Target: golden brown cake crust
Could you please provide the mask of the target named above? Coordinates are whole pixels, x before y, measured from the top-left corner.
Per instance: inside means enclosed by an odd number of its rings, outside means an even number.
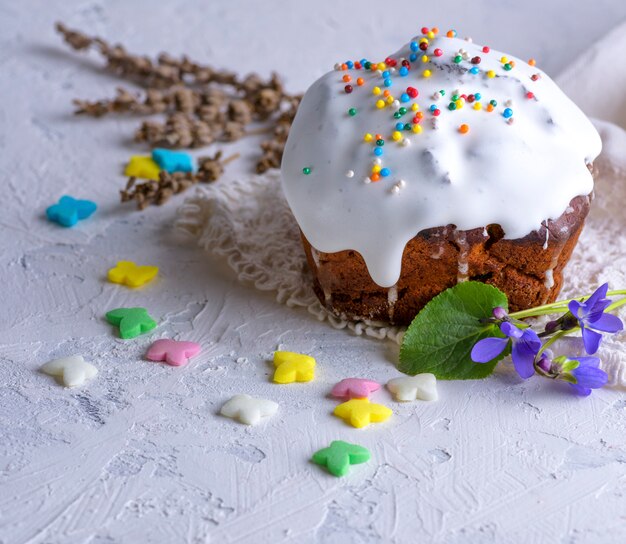
[[[407,325],[427,302],[439,293],[461,281],[474,280],[494,285],[508,295],[510,312],[554,301],[562,286],[562,272],[570,257],[583,227],[589,208],[590,196],[579,196],[572,200],[569,207],[560,217],[521,239],[511,240],[504,239],[502,229],[497,225],[458,232],[453,225],[420,231],[406,246],[403,254],[401,277],[393,288],[383,288],[373,282],[359,253],[348,250],[329,254],[316,251],[302,235],[306,256],[314,277],[314,289],[322,304],[334,314],[349,319],[367,319],[402,325]]]

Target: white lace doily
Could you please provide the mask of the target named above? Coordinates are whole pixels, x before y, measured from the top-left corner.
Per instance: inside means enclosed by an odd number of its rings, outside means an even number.
[[[277,301],[292,307],[304,307],[320,321],[326,321],[335,328],[344,328],[379,339],[390,339],[399,343],[402,337],[403,328],[365,321],[351,322],[334,317],[322,307],[312,288],[312,279],[301,243],[298,227],[281,191],[279,173],[274,171],[264,175],[234,180],[223,180],[211,185],[198,188],[194,197],[187,200],[182,208],[176,226],[198,239],[198,243],[209,252],[226,260],[240,281],[251,283],[259,290],[276,292]],[[626,286],[626,176],[609,161],[599,160],[596,165],[600,174],[596,186],[596,196],[585,228],[572,258],[566,269],[562,297],[589,292],[606,280],[614,288]],[[599,354],[612,384],[626,386],[626,346],[622,343],[626,335],[607,336]]]

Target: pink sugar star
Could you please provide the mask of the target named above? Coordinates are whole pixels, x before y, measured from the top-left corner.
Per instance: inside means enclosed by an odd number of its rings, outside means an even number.
[[[335,397],[351,399],[354,398],[369,398],[370,394],[380,389],[381,385],[374,381],[358,378],[347,378],[342,380],[334,386],[330,394]]]
[[[183,366],[188,363],[188,359],[198,354],[201,350],[200,344],[194,342],[182,341],[177,341],[169,339],[159,339],[151,345],[146,354],[146,358],[152,361],[163,361],[172,366]]]

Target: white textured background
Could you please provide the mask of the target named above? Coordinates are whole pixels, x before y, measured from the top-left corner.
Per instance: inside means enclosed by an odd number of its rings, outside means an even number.
[[[330,415],[335,403],[325,396],[338,379],[357,375],[383,381],[395,376],[395,351],[387,344],[356,337],[315,322],[306,312],[287,309],[266,296],[236,283],[225,268],[171,232],[177,203],[139,213],[117,203],[122,165],[130,154],[142,150],[130,141],[136,120],[113,117],[98,121],[72,117],[71,98],[111,96],[118,81],[101,74],[94,59],[67,52],[53,32],[55,19],[128,46],[132,51],[186,53],[213,64],[267,75],[272,68],[283,74],[291,91],[300,91],[336,61],[359,56],[377,57],[394,50],[424,25],[449,28],[524,58],[533,56],[554,75],[580,51],[626,17],[624,0],[423,2],[323,1],[65,1],[1,0],[0,13],[0,175],[3,191],[0,216],[0,543],[235,542],[361,543],[370,542],[521,543],[620,543],[626,541],[626,400],[622,392],[605,390],[583,400],[538,379],[522,383],[506,369],[486,381],[440,383],[440,402],[396,405],[383,390],[375,398],[393,407],[396,414],[389,422],[363,430],[352,429]],[[338,480],[308,462],[311,453],[336,438],[369,446],[373,460]],[[268,357],[279,346],[316,355],[320,367],[315,383],[273,386]],[[242,391],[280,401],[279,416],[250,429],[216,415],[223,401]],[[81,353],[101,370],[96,380],[80,390],[65,390],[36,371],[46,360],[75,353]],[[144,305],[161,324],[155,332],[132,341],[119,341],[102,318],[107,309],[130,305]],[[182,370],[141,360],[153,338],[169,336],[201,342],[205,351]],[[44,220],[44,209],[65,193],[99,202],[97,215],[73,229],[62,229]],[[161,266],[160,280],[135,292],[105,282],[106,271],[119,258]],[[257,141],[236,144],[245,154],[222,180],[252,167]]]

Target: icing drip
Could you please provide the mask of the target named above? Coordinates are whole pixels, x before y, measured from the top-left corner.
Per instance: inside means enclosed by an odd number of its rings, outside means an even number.
[[[397,285],[392,285],[388,290],[388,314],[390,322],[393,322],[395,304],[396,304],[398,297],[397,289]]]
[[[331,302],[331,296],[330,291],[327,286],[322,284],[322,281],[319,280],[319,274],[318,276],[318,280],[322,289],[324,296],[325,301],[328,306]],[[316,269],[319,269],[319,251],[313,247],[311,247],[311,253]]]
[[[456,231],[454,239],[459,248],[458,261],[457,283],[468,281],[468,257],[469,245],[466,240],[465,232],[461,231]]]
[[[544,220],[559,217],[575,196],[590,194],[594,183],[587,166],[601,152],[600,138],[588,119],[541,70],[517,59],[457,38],[430,37],[425,51],[418,48],[420,36],[389,58],[381,70],[342,66],[320,78],[305,94],[289,134],[281,168],[284,193],[300,227],[313,246],[326,253],[352,249],[360,253],[374,282],[386,288],[398,281],[405,243],[424,229],[454,224],[459,231],[500,224],[507,239],[518,239],[539,228]],[[467,272],[460,256],[459,281],[466,279]]]

